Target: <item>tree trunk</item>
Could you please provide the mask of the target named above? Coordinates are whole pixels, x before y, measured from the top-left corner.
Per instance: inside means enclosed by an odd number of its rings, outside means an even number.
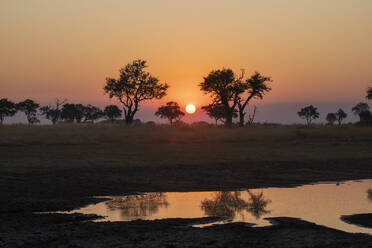
[[[233,116],[230,110],[227,114],[226,119],[225,125],[229,127],[233,126],[232,125]]]
[[[126,115],[125,118],[125,123],[128,125],[132,124],[133,120],[133,116],[131,115]]]
[[[239,109],[239,126],[243,127],[245,123],[245,114],[243,109]]]

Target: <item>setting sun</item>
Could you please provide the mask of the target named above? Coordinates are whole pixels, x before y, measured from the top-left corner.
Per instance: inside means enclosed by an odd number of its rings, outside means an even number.
[[[188,104],[186,107],[186,111],[188,114],[192,114],[195,113],[196,109],[195,105],[191,104]]]

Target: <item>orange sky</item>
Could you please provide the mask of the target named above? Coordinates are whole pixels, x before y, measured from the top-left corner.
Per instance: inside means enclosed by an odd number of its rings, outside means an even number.
[[[56,97],[67,98],[73,102],[104,104],[109,101],[102,90],[106,77],[117,77],[118,69],[134,59],[140,58],[148,61],[150,71],[162,81],[171,84],[168,96],[159,103],[171,100],[178,101],[181,105],[192,103],[199,106],[209,101],[199,90],[198,84],[210,70],[229,66],[238,72],[241,67],[251,74],[255,69],[274,78],[273,90],[265,99],[266,103],[310,101],[362,101],[367,87],[372,86],[372,0],[225,0],[166,0],[147,1],[143,0],[130,1],[124,0],[1,0],[0,7],[0,97],[7,97],[15,101],[29,97],[48,104]]]

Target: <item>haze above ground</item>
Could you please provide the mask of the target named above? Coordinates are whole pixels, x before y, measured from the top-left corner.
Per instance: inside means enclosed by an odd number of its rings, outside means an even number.
[[[42,104],[51,104],[56,97],[65,98],[74,103],[94,104],[102,107],[107,104],[115,103],[102,93],[106,77],[117,77],[119,68],[138,58],[147,60],[149,65],[148,71],[170,85],[167,97],[144,105],[136,117],[145,120],[158,120],[154,115],[156,108],[168,101],[177,101],[182,107],[191,102],[199,109],[210,102],[209,98],[200,91],[198,85],[211,70],[229,66],[237,73],[244,67],[248,76],[256,70],[273,78],[272,90],[258,105],[257,121],[289,123],[302,122],[297,116],[298,108],[311,104],[318,106],[323,122],[327,113],[336,111],[340,107],[350,114],[347,121],[354,121],[350,107],[364,100],[366,88],[372,84],[372,39],[371,24],[372,2],[368,0],[286,1],[205,0],[155,1],[83,0],[79,1],[3,0],[0,4],[0,95],[15,102],[30,98]],[[200,112],[184,118],[188,122],[209,119]],[[17,116],[8,122],[20,121],[23,116]]]

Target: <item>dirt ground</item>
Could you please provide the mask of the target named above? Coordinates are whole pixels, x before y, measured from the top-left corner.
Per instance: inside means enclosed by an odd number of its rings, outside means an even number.
[[[89,221],[93,216],[50,214],[38,215],[33,212],[71,210],[98,201],[92,196],[118,195],[140,192],[208,191],[233,190],[241,188],[276,187],[288,187],[323,181],[337,181],[372,178],[372,140],[369,129],[340,129],[344,134],[335,129],[330,132],[326,129],[307,130],[292,128],[281,130],[264,128],[257,134],[255,129],[243,130],[174,130],[163,129],[161,139],[151,134],[154,130],[136,129],[134,133],[125,129],[106,131],[105,127],[76,129],[72,126],[62,135],[57,127],[46,127],[28,128],[8,127],[0,131],[0,247],[367,247],[372,246],[372,236],[346,233],[291,218],[277,218],[272,220],[278,224],[271,227],[255,228],[243,223],[236,223],[204,228],[196,228],[189,226],[209,219],[171,219],[159,221],[108,222],[98,223]],[[119,140],[107,139],[118,131],[123,135]],[[54,135],[60,135],[60,141],[50,141]],[[232,134],[240,141],[231,140]],[[264,135],[268,140],[260,141]]]

